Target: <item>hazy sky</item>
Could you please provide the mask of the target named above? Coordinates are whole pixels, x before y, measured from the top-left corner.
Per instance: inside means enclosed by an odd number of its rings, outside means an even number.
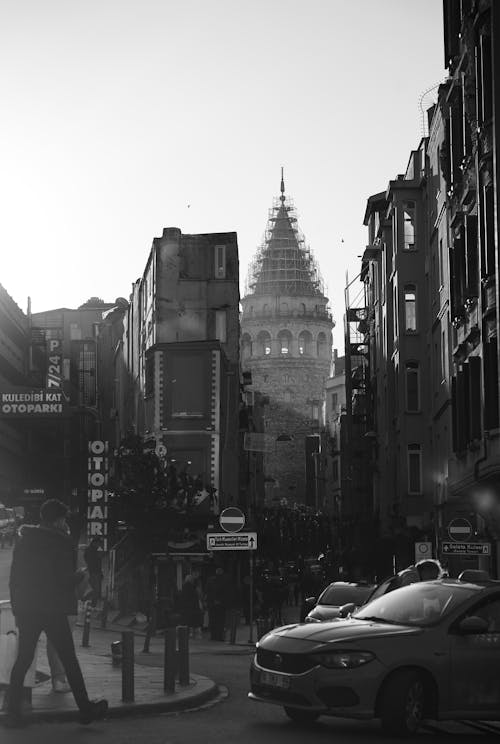
[[[24,310],[30,295],[34,312],[62,306],[76,307],[93,295],[109,301],[129,296],[132,282],[141,276],[153,240],[168,225],[186,232],[238,231],[242,291],[248,263],[261,240],[272,198],[279,193],[280,167],[284,165],[286,192],[295,199],[300,225],[321,267],[337,323],[333,341],[340,349],[345,271],[355,276],[367,236],[362,220],[368,195],[385,189],[390,178],[405,170],[410,150],[418,145],[421,135],[420,95],[443,78],[442,0],[117,0],[0,0],[0,90],[2,101],[0,149],[0,282]]]

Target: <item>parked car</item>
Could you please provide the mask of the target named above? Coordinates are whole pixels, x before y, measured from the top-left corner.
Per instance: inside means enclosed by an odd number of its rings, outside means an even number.
[[[349,604],[351,612],[364,604],[376,587],[376,585],[364,582],[354,582],[336,581],[327,586],[318,598],[314,597],[306,598],[304,603],[305,607],[305,622],[320,622],[333,619],[339,617],[340,611],[343,606]]]
[[[322,715],[359,719],[380,718],[384,731],[397,735],[408,735],[416,732],[423,719],[471,719],[500,720],[500,581],[464,582],[453,578],[417,583],[388,592],[371,601],[348,618],[319,623],[297,624],[274,629],[258,642],[250,673],[252,700],[283,706],[286,714],[294,721],[310,724]]]

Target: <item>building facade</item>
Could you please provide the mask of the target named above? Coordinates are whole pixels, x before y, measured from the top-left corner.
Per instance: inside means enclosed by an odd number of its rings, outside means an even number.
[[[497,547],[500,534],[500,480],[498,337],[498,253],[499,249],[498,166],[499,47],[500,11],[493,2],[448,2],[444,3],[445,59],[449,77],[438,89],[437,103],[428,111],[428,134],[411,154],[406,172],[390,182],[387,191],[369,197],[365,217],[370,242],[363,256],[361,275],[365,288],[364,307],[348,309],[359,335],[357,350],[367,357],[370,429],[361,436],[372,441],[373,487],[363,496],[378,521],[379,537],[392,555],[393,568],[414,560],[415,543],[428,542],[454,575],[466,567],[482,567],[497,575]],[[472,545],[469,556],[453,549],[453,524],[457,524]],[[348,399],[354,400],[354,389]]]
[[[28,317],[18,306],[4,288],[0,284],[0,390],[5,391],[18,389],[28,386],[29,360],[29,336]],[[25,479],[27,470],[26,466],[29,443],[29,434],[21,418],[7,417],[0,412],[0,503],[9,505],[14,504],[20,493],[31,486]]]
[[[316,508],[322,506],[321,435],[325,384],[331,373],[331,331],[333,324],[319,268],[298,227],[294,204],[286,196],[282,177],[280,197],[276,199],[270,212],[264,240],[249,270],[245,295],[242,299],[241,338],[242,369],[251,373],[253,387],[270,400],[265,412],[265,430],[267,445],[264,461],[266,492],[257,496],[259,502],[303,503]]]
[[[155,238],[143,275],[133,286],[129,307],[123,318],[123,343],[117,356],[117,378],[125,381],[128,391],[116,390],[118,439],[132,429],[149,446],[164,453],[167,463],[175,463],[177,469],[188,468],[190,473],[216,492],[215,509],[238,501],[239,487],[238,427],[240,379],[239,372],[239,272],[236,233],[184,235],[176,228],[164,229],[162,238]]]
[[[466,518],[471,525],[472,534],[495,543],[500,537],[500,488],[499,385],[499,267],[500,231],[499,188],[500,166],[498,155],[500,139],[500,9],[497,3],[488,1],[453,3],[448,0],[444,3],[445,61],[449,75],[448,85],[441,91],[440,104],[445,122],[445,139],[441,157],[446,187],[450,248],[450,294],[452,333],[453,457],[450,461],[447,501],[444,511],[443,524],[458,515]],[[490,567],[493,561],[489,558],[482,561]]]

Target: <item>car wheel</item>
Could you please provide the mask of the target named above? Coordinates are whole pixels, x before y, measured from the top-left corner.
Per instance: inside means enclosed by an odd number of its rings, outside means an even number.
[[[316,712],[285,706],[284,710],[286,714],[290,719],[296,723],[305,725],[306,724],[312,724],[318,719],[320,714]]]
[[[380,709],[382,727],[385,732],[393,735],[410,736],[416,733],[424,717],[425,691],[424,682],[421,675],[415,671],[407,670],[394,674],[387,682],[383,688]]]

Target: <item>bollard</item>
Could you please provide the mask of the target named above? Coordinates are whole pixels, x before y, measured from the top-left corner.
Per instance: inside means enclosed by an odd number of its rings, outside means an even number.
[[[134,702],[134,631],[122,631],[122,702]]]
[[[91,604],[90,600],[85,602],[84,618],[82,638],[82,647],[89,647],[90,626],[91,620]]]
[[[112,666],[120,666],[122,659],[122,641],[115,641],[111,643],[111,648]]]
[[[156,630],[156,608],[153,607],[150,616],[146,632],[143,649],[143,653],[150,653],[150,642],[151,638],[155,636]]]
[[[233,610],[230,617],[230,643],[235,646],[236,642],[237,630],[240,618],[240,614],[238,610]]]
[[[178,677],[180,685],[185,686],[189,685],[190,680],[189,673],[189,628],[186,626],[178,626],[178,645],[179,675]]]
[[[164,638],[165,642],[164,651],[164,692],[171,694],[175,693],[175,681],[177,664],[176,635],[176,627],[169,627],[165,632]]]

